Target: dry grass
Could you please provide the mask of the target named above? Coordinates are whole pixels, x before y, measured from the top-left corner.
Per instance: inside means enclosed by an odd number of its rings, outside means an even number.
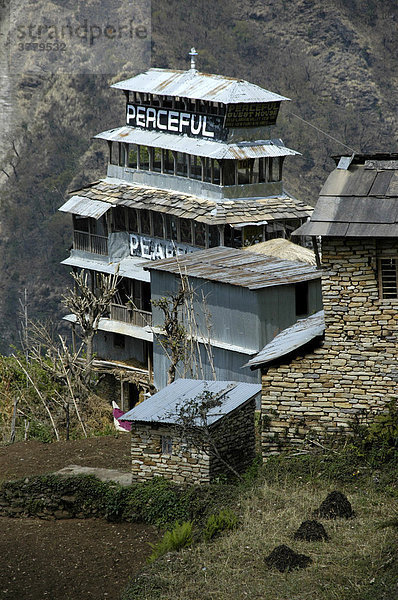
[[[377,525],[394,515],[394,499],[376,491],[359,489],[346,492],[357,515],[355,519],[350,520],[322,521],[331,539],[327,542],[314,542],[294,541],[292,536],[303,520],[311,518],[311,513],[333,488],[324,484],[285,484],[271,485],[263,484],[240,504],[241,528],[208,545],[202,544],[179,554],[171,554],[155,565],[151,575],[156,583],[155,590],[145,592],[141,589],[140,598],[150,600],[240,600],[245,599],[290,600],[360,600],[364,590],[370,583],[383,561],[383,551],[397,534],[391,529],[377,529]],[[264,558],[279,544],[286,544],[298,552],[310,556],[314,562],[306,569],[283,574],[267,569]]]

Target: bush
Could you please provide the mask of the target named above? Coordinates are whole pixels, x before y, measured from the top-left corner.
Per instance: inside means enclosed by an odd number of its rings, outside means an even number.
[[[211,540],[222,533],[222,532],[232,530],[236,528],[238,523],[238,518],[232,510],[226,509],[228,510],[221,510],[216,514],[210,515],[206,523],[205,527],[203,531],[203,539],[207,542]]]
[[[193,521],[188,521],[181,524],[176,522],[172,530],[166,531],[162,539],[158,542],[154,544],[151,544],[152,552],[148,560],[149,564],[153,562],[158,558],[169,552],[178,551],[191,545],[193,540],[192,534],[193,534]]]
[[[375,466],[389,462],[398,459],[398,405],[396,401],[392,401],[387,406],[388,412],[375,417],[371,423],[367,425],[362,425],[358,423],[354,426],[354,433],[353,448],[359,457],[364,458],[369,465]]]

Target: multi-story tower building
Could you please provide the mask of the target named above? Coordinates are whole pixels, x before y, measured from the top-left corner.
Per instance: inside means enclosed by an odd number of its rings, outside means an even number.
[[[280,105],[286,98],[242,80],[197,72],[194,60],[195,52],[192,48],[191,70],[153,69],[111,86],[125,93],[126,101],[125,125],[99,134],[95,138],[106,141],[109,149],[109,163],[106,177],[75,192],[59,210],[73,214],[74,239],[70,256],[63,263],[77,269],[88,269],[95,287],[96,273],[112,273],[119,266],[120,286],[109,312],[101,321],[95,345],[98,358],[123,363],[131,397],[127,407],[135,401],[137,382],[145,386],[151,381],[152,347],[150,273],[143,269],[149,261],[218,246],[238,248],[274,237],[287,237],[310,216],[313,208],[285,193],[282,175],[284,159],[299,153],[284,146],[282,139],[270,139],[269,130],[276,122]]]

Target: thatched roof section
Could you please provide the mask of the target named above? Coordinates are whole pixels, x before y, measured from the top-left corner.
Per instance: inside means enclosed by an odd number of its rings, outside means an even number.
[[[254,253],[272,256],[282,259],[294,261],[304,262],[312,265],[316,265],[316,261],[314,252],[308,249],[293,243],[283,238],[276,238],[244,248],[246,250]]]

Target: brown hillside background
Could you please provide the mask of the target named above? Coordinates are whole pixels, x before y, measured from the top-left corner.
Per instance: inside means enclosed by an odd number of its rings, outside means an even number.
[[[285,164],[285,188],[304,201],[315,203],[320,187],[333,166],[330,154],[345,152],[344,148],[292,115],[296,114],[358,151],[397,151],[398,113],[398,3],[387,0],[222,0],[168,1],[152,0],[152,67],[189,68],[187,52],[193,44],[199,52],[197,65],[199,70],[242,78],[291,98],[291,102],[284,103],[277,126],[273,128],[272,137],[282,137],[287,146],[299,150],[303,156],[288,158]],[[56,211],[64,200],[66,191],[105,175],[106,147],[100,142],[89,139],[97,132],[123,124],[124,96],[108,87],[111,82],[133,75],[127,61],[111,79],[103,76],[13,76],[9,101],[13,104],[15,149],[8,139],[0,164],[9,176],[1,173],[0,210],[0,351],[7,352],[11,344],[18,344],[18,299],[26,286],[28,293],[30,318],[58,320],[62,312],[60,297],[68,283],[68,270],[58,263],[67,256],[71,241],[70,218]]]

